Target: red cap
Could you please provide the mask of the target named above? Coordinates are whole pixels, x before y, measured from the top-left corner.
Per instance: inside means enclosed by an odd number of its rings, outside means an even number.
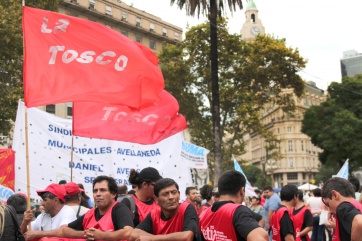
[[[39,196],[40,196],[44,193],[49,192],[56,196],[61,200],[64,202],[65,202],[65,198],[66,192],[63,186],[54,183],[47,186],[45,190],[38,190],[36,191]]]
[[[70,182],[64,185],[64,187],[66,192],[66,196],[71,196],[76,194],[80,192],[81,192],[85,191],[79,187],[75,182]]]

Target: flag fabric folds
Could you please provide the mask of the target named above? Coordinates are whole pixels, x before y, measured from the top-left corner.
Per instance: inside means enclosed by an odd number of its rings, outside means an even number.
[[[234,169],[239,172],[243,174],[246,180],[245,191],[245,195],[248,196],[257,196],[257,195],[249,182],[245,174],[242,169],[238,163],[233,156],[234,162]]]
[[[24,96],[26,107],[32,107],[63,102],[90,101],[117,104],[136,108],[152,103],[164,87],[164,81],[161,71],[158,66],[157,56],[149,49],[131,40],[108,27],[91,21],[53,12],[23,6],[23,29],[25,49],[24,54]]]
[[[349,171],[349,159],[347,159],[344,164],[339,171],[335,176],[338,177],[346,179],[348,179]]]
[[[104,104],[105,103],[87,102],[79,102],[73,103],[73,134],[77,136],[98,138],[102,139],[115,140],[144,144],[154,144],[168,137],[184,130],[187,126],[185,118],[180,114],[178,114],[179,108],[177,100],[170,94],[164,90],[160,94],[160,96],[153,104],[136,109],[125,106]]]

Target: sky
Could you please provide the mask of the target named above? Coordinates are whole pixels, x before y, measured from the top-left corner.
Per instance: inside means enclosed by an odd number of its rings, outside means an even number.
[[[265,29],[266,34],[269,34],[277,38],[285,38],[287,47],[291,47],[299,50],[301,56],[308,61],[305,69],[299,73],[305,81],[314,81],[319,88],[326,89],[331,82],[341,82],[340,60],[343,56],[343,52],[349,50],[355,50],[362,54],[362,1],[358,0],[331,1],[301,0],[254,0],[259,12],[258,14]],[[160,17],[163,20],[184,29],[184,34],[187,30],[187,25],[192,26],[205,22],[206,18],[201,15],[200,18],[194,17],[187,17],[184,9],[180,10],[176,5],[171,6],[169,0],[124,0],[122,1],[144,11]],[[229,19],[229,29],[230,33],[240,33],[241,28],[245,20],[245,9],[247,2],[243,1],[244,8],[233,13],[225,12]]]

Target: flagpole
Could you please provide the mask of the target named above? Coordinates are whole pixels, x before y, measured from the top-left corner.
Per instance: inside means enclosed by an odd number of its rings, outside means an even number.
[[[70,165],[71,163],[70,167],[71,165],[70,170],[70,180],[72,183],[73,171],[73,152],[74,154],[73,150],[74,142],[73,127],[72,128],[72,134],[71,149],[71,158]],[[73,126],[73,123],[72,125]]]
[[[74,143],[74,137],[73,133],[74,127],[74,119],[72,114],[72,133],[71,131],[72,135],[71,148],[71,154],[70,169],[71,169],[70,172],[70,180],[72,183],[73,173],[73,161],[74,149],[73,151]],[[74,113],[74,102],[72,102],[72,113]]]

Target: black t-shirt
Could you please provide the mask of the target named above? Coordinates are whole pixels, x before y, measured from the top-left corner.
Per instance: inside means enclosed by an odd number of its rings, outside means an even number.
[[[284,241],[286,235],[291,234],[295,237],[294,230],[294,226],[292,221],[288,213],[289,212],[284,212],[284,213],[280,221],[280,229],[281,241]]]
[[[248,207],[241,205],[235,210],[233,218],[233,225],[236,233],[237,239],[238,240],[242,241],[246,241],[249,233],[256,228],[260,227],[258,223],[262,218],[262,216],[258,214],[251,211]],[[219,202],[215,202],[211,207],[213,212],[215,212],[220,208],[227,203],[235,203],[231,201],[221,201]],[[203,235],[202,238],[204,240]]]
[[[351,240],[351,232],[352,222],[354,218],[357,214],[361,214],[361,212],[350,203],[348,202],[342,202],[337,208],[337,215],[339,226],[339,232],[340,240]]]
[[[309,209],[305,211],[304,219],[301,230],[300,231],[304,230],[307,227],[313,226],[313,217]],[[294,215],[295,215],[305,206],[303,205],[302,207],[298,209],[294,209],[293,214]],[[301,239],[301,241],[307,241],[306,236],[302,236]]]
[[[136,204],[135,207],[133,222],[135,227],[140,223],[139,219],[138,208]],[[131,205],[130,201],[126,198],[123,198],[121,202],[125,204],[129,209],[130,211],[131,209]],[[144,202],[143,200],[142,202],[148,205],[153,205],[151,204],[155,201],[152,199],[151,200]],[[134,198],[133,195],[132,198]]]
[[[129,226],[134,227],[132,217],[130,211],[127,207],[127,206],[122,203],[117,203],[113,208],[111,213],[112,217],[112,221],[114,226],[114,229],[117,230],[121,229],[126,226]],[[84,230],[83,225],[84,215],[82,215],[74,221],[68,224],[68,228],[69,227],[76,230],[82,231]],[[97,207],[95,210],[95,217],[98,222],[103,216],[104,215],[100,215],[99,210]],[[90,211],[94,211],[92,208]]]
[[[200,235],[198,231],[198,224],[199,222],[197,214],[195,209],[193,205],[191,204],[185,209],[183,231],[192,231],[194,234],[194,241],[199,240],[200,240]],[[153,228],[151,214],[149,213],[146,217],[136,228],[140,229],[146,232],[153,234]],[[163,213],[162,211],[161,214],[161,218],[164,222],[168,220]]]

